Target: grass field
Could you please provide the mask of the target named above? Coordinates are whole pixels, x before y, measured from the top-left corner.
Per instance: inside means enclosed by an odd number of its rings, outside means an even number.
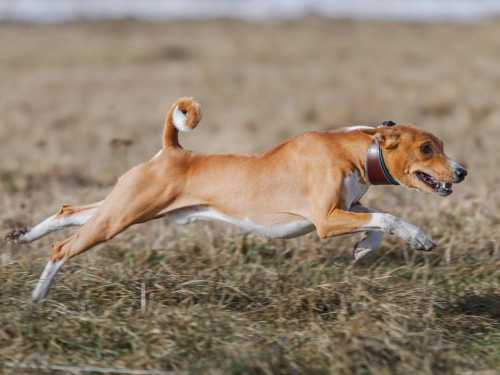
[[[66,264],[45,304],[31,304],[29,295],[44,266],[51,242],[69,234],[62,232],[27,246],[1,245],[0,262],[0,372],[20,374],[31,370],[15,370],[11,365],[40,366],[49,374],[49,365],[61,365],[185,371],[194,374],[364,374],[463,373],[500,368],[500,209],[499,172],[500,109],[499,22],[476,25],[421,25],[374,22],[359,23],[309,18],[301,21],[254,24],[232,21],[151,24],[131,21],[40,26],[0,24],[0,234],[16,226],[31,225],[56,211],[64,203],[89,203],[104,197],[120,174],[133,165],[153,156],[160,149],[163,116],[175,97],[193,95],[203,103],[204,119],[195,132],[180,140],[186,147],[205,152],[260,152],[279,141],[304,131],[392,119],[413,122],[443,138],[448,154],[468,164],[469,178],[447,199],[392,187],[373,187],[363,202],[422,226],[440,245],[430,254],[415,253],[399,240],[388,236],[377,257],[353,266],[350,252],[358,236],[320,240],[313,234],[289,241],[267,240],[215,223],[176,227],[160,222],[134,227],[115,239]]]

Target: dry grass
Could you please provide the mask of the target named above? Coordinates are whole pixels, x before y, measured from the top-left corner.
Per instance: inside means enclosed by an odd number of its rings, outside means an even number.
[[[431,254],[414,253],[395,238],[387,238],[380,253],[367,263],[351,266],[351,249],[356,238],[345,237],[320,241],[313,235],[289,241],[269,241],[212,223],[173,228],[160,222],[140,226],[66,265],[46,304],[32,305],[29,296],[45,262],[50,242],[68,233],[58,234],[28,246],[3,245],[0,258],[0,363],[48,364],[174,370],[196,373],[272,374],[325,373],[449,373],[494,369],[500,366],[499,205],[498,149],[500,113],[497,103],[500,81],[498,39],[500,24],[423,26],[382,23],[354,23],[311,18],[298,22],[252,24],[224,21],[159,24],[124,22],[39,27],[12,25],[0,25],[0,96],[0,229],[5,232],[14,226],[33,223],[56,210],[62,202],[88,203],[104,196],[117,176],[130,166],[153,155],[159,149],[164,111],[177,96],[193,95],[201,99],[206,113],[201,127],[182,142],[190,148],[208,152],[245,152],[263,149],[288,136],[306,130],[391,119],[412,121],[444,138],[449,154],[467,162],[471,178],[447,199],[391,188],[374,188],[366,198],[367,204],[403,217],[429,231],[441,245]]]

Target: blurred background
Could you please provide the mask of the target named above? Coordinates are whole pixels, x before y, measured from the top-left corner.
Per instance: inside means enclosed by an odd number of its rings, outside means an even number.
[[[269,241],[214,223],[175,227],[160,221],[132,229],[65,266],[46,304],[33,308],[29,298],[53,242],[70,234],[67,230],[26,246],[3,245],[0,255],[0,364],[11,360],[122,366],[134,368],[183,369],[201,373],[221,368],[238,373],[398,373],[447,373],[500,367],[499,207],[500,71],[500,1],[486,0],[169,0],[0,0],[0,233],[34,223],[57,211],[63,203],[82,204],[102,200],[125,170],[153,156],[160,149],[164,115],[176,97],[195,96],[202,104],[204,118],[196,131],[180,137],[184,147],[201,152],[261,152],[298,133],[357,124],[375,124],[387,119],[414,123],[443,139],[447,154],[467,165],[470,177],[448,199],[393,187],[375,187],[364,199],[365,204],[401,217],[427,230],[440,245],[432,254],[415,253],[399,240],[389,237],[371,264],[351,266],[351,250],[357,238],[345,237],[319,241],[314,234],[291,241]]]
[[[0,4],[0,16],[4,19],[40,22],[51,22],[81,19],[107,19],[130,18],[157,20],[214,18],[226,17],[244,19],[270,19],[299,18],[311,14],[339,18],[408,20],[428,22],[435,21],[476,21],[483,17],[491,17],[500,13],[500,3],[494,0],[356,0],[352,1],[340,0],[275,0],[271,1],[259,0],[147,0],[140,1],[125,0],[1,0]]]

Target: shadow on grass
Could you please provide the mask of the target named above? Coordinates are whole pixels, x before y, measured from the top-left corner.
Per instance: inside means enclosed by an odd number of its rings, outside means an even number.
[[[478,316],[495,320],[500,322],[500,294],[495,293],[479,294],[481,295],[469,293],[455,301],[448,311],[452,313],[473,316]]]

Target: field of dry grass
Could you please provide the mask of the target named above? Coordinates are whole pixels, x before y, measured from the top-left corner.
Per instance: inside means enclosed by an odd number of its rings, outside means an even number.
[[[198,97],[204,109],[204,120],[195,132],[180,140],[186,147],[205,152],[257,152],[299,132],[391,119],[413,122],[443,138],[448,154],[467,163],[471,177],[447,199],[391,187],[374,187],[365,199],[366,204],[402,217],[428,231],[440,245],[430,254],[415,253],[399,240],[388,237],[377,257],[353,267],[350,253],[357,236],[318,240],[314,234],[288,241],[267,240],[215,223],[175,227],[159,222],[139,226],[67,264],[45,304],[32,305],[29,295],[44,265],[52,241],[68,234],[62,232],[25,247],[2,243],[0,254],[0,368],[1,373],[22,373],[9,366],[64,365],[185,371],[195,374],[320,374],[459,373],[500,368],[500,278],[499,218],[500,65],[500,23],[460,26],[337,21],[309,18],[301,21],[257,24],[229,21],[148,24],[132,21],[72,24],[55,26],[0,25],[0,233],[21,225],[30,225],[54,212],[63,203],[88,203],[102,198],[125,169],[155,154],[160,146],[164,112],[173,100],[183,94]]]

